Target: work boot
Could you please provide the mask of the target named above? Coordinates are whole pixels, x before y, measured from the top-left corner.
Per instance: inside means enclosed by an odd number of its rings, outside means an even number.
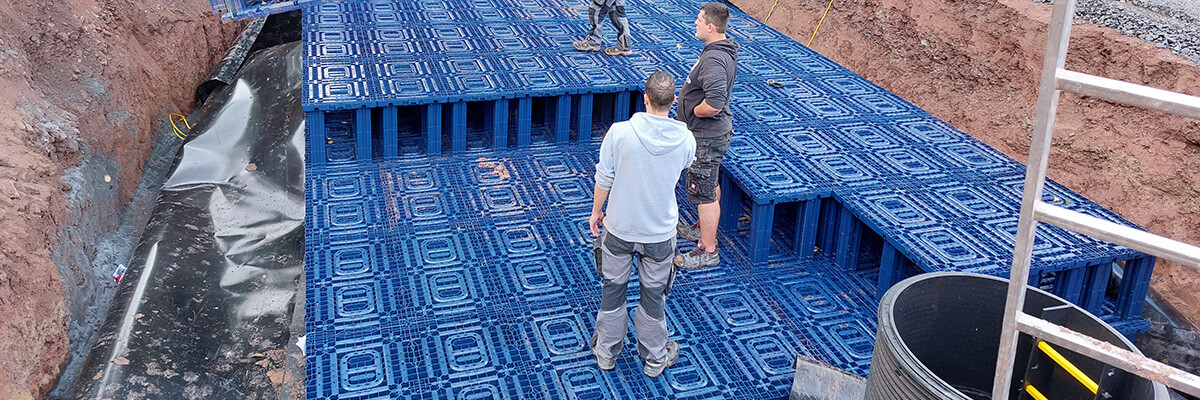
[[[604,49],[604,53],[611,56],[627,56],[632,54],[631,49],[627,48],[622,49],[617,46],[613,46]]]
[[[573,42],[574,48],[579,51],[590,52],[596,52],[601,50],[601,46],[597,44],[593,44],[586,40],[578,40]]]
[[[701,237],[701,232],[698,224],[692,225],[685,225],[681,223],[677,223],[677,235],[682,238],[688,240],[698,242]]]
[[[601,370],[610,371],[614,370],[615,366],[615,358],[603,358],[597,355],[596,360],[597,365]],[[598,334],[593,334],[590,342],[590,346],[594,354],[595,352],[596,344],[598,340]]]
[[[643,372],[648,376],[652,378],[658,377],[666,368],[672,366],[677,360],[679,356],[679,348],[677,342],[673,341],[670,341],[665,345],[667,354],[665,355],[665,359],[657,362],[649,360],[644,360]]]
[[[699,245],[687,253],[676,256],[673,263],[680,268],[690,270],[699,269],[718,265],[721,262],[717,251],[709,252],[705,251],[702,245]]]

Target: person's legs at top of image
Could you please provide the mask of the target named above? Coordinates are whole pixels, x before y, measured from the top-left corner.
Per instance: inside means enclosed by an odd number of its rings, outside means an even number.
[[[678,345],[668,340],[668,332],[666,322],[666,299],[675,276],[673,257],[676,253],[676,242],[674,237],[663,242],[650,244],[636,244],[635,249],[639,256],[638,263],[640,298],[634,319],[639,355],[643,361],[643,372],[650,377],[656,377],[662,373],[664,369],[673,365],[678,358]]]
[[[596,358],[597,366],[604,370],[612,370],[623,346],[628,327],[627,321],[628,313],[626,306],[626,293],[633,262],[634,244],[617,238],[606,231],[596,238],[600,242],[601,256],[598,270],[602,279],[602,298],[595,322],[596,331],[591,340],[591,349]]]
[[[626,13],[626,0],[615,0],[609,16],[613,25],[617,31],[617,40],[615,46],[609,47],[604,50],[605,54],[616,56],[623,56],[632,54],[630,43],[630,31],[629,24]]]
[[[573,41],[573,47],[577,50],[590,52],[601,51],[602,47],[603,39],[601,26],[606,16],[613,12],[613,5],[614,0],[591,0],[588,9],[588,14],[590,26],[588,34],[584,39]]]

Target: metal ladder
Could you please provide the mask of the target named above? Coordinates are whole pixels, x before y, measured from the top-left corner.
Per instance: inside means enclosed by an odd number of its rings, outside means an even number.
[[[1037,222],[1043,222],[1114,243],[1155,256],[1200,269],[1200,247],[1191,245],[1052,205],[1041,201],[1056,111],[1060,92],[1067,91],[1108,101],[1200,119],[1200,97],[1196,97],[1066,70],[1064,66],[1076,0],[1055,0],[1048,33],[1047,47],[1039,90],[1029,160],[1024,187],[996,370],[992,393],[992,399],[1009,399],[1013,365],[1019,333],[1024,333],[1141,377],[1158,382],[1193,396],[1200,396],[1200,376],[1190,374],[1023,312],[1024,303]]]

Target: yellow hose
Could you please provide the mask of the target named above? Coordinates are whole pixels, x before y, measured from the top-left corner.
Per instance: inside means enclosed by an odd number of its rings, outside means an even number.
[[[817,25],[810,39],[806,45],[806,47],[810,47],[812,42],[815,38],[816,34],[819,29],[832,5],[833,1],[834,0],[830,0]],[[769,19],[769,14],[768,17]]]

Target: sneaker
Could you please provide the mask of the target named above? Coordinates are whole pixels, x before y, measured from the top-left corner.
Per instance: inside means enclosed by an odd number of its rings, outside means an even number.
[[[682,238],[687,240],[692,241],[698,242],[701,236],[701,232],[698,224],[692,225],[685,225],[681,223],[677,223],[677,235]]]
[[[679,349],[678,344],[674,341],[670,341],[665,345],[667,354],[666,353],[665,359],[660,362],[654,362],[646,359],[644,362],[643,372],[648,376],[652,378],[658,377],[666,368],[672,366],[677,360],[679,356]]]
[[[604,49],[604,53],[611,56],[628,56],[632,54],[632,50],[628,48],[622,49],[616,46],[612,46]]]
[[[687,253],[676,256],[673,263],[680,268],[690,270],[699,269],[718,265],[720,261],[719,255],[716,251],[709,253],[699,245]]]
[[[578,40],[573,42],[574,48],[579,51],[590,52],[596,52],[601,50],[601,47],[597,44],[593,44],[586,40]]]
[[[596,362],[599,369],[606,371],[610,371],[614,370],[615,366],[615,358],[603,358],[597,355],[596,358]],[[598,339],[598,335],[594,334],[591,339],[590,346],[594,354],[594,350],[596,347],[596,343]]]

